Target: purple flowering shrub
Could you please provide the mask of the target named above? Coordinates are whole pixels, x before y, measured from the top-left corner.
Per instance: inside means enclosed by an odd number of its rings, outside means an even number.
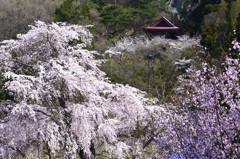
[[[160,148],[165,152],[167,158],[240,158],[240,72],[240,64],[239,59],[233,59],[229,57],[226,57],[226,61],[222,64],[224,67],[223,71],[215,67],[211,67],[204,62],[201,69],[192,68],[188,70],[189,79],[184,79],[180,76],[179,81],[180,85],[176,90],[176,94],[173,98],[173,106],[166,106],[169,111],[167,117],[160,116],[161,120],[158,121],[159,126],[162,128],[156,135],[155,139],[158,143]]]

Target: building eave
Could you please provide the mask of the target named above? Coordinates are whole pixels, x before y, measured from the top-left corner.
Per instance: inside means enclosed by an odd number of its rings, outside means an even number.
[[[150,27],[146,27],[143,29],[148,30],[179,30],[179,27],[154,27],[148,26]]]

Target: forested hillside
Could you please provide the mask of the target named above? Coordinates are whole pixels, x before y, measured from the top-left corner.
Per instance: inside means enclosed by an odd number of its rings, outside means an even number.
[[[185,159],[240,158],[240,0],[86,0],[0,0],[0,155],[0,159],[11,159],[15,158],[24,159],[63,159],[67,158],[92,159],[159,159],[164,158]],[[180,28],[175,40],[167,36],[149,34],[143,31],[144,27],[151,25],[163,16]]]
[[[240,9],[240,0],[193,0],[139,0],[135,1],[131,0],[124,0],[120,1],[110,0],[55,0],[57,1],[39,0],[30,1],[22,0],[13,0],[11,1],[1,0],[0,11],[0,40],[16,38],[17,33],[26,33],[29,29],[28,25],[33,24],[35,20],[40,20],[48,23],[56,21],[67,22],[72,24],[93,25],[92,31],[96,45],[96,49],[101,52],[105,52],[108,39],[113,42],[119,38],[141,34],[143,28],[154,23],[157,20],[163,15],[175,24],[180,27],[179,35],[188,34],[191,36],[202,35],[201,45],[206,46],[213,56],[217,57],[222,52],[218,48],[222,46],[226,51],[229,47],[232,39],[233,30],[237,24],[237,20]]]
[[[16,37],[16,35],[20,33],[26,33],[29,29],[28,25],[34,24],[34,21],[39,20],[49,23],[55,20],[50,16],[55,12],[56,7],[60,5],[62,1],[56,0],[0,0],[0,24],[1,22],[0,29],[0,41],[7,39],[17,38]]]

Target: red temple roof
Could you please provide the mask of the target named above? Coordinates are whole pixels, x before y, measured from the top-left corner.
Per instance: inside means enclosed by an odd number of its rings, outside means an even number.
[[[163,31],[174,31],[179,29],[179,27],[177,27],[174,25],[167,19],[163,16],[161,17],[163,18],[161,18],[157,21],[151,26],[145,27],[144,30],[154,30],[158,31],[156,30]]]

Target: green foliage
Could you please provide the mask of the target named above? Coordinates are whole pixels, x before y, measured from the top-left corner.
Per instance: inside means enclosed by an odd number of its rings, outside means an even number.
[[[83,3],[81,5],[81,15],[82,19],[86,19],[87,17],[92,23],[93,20],[90,14],[90,7],[87,5],[89,4]]]
[[[227,23],[226,26],[225,39],[225,43],[226,47],[225,50],[229,50],[227,49],[231,47],[231,42],[233,38],[233,36],[232,32],[234,28],[232,13],[233,2],[237,0],[225,0],[226,4],[227,2],[226,19]]]
[[[78,11],[80,7],[79,5],[77,6],[73,4],[74,0],[65,0],[57,9],[56,7],[55,15],[56,15],[55,17],[56,21],[67,22],[74,22],[78,16],[79,12]]]
[[[22,34],[26,33],[29,29],[29,25],[33,25],[35,21],[40,20],[45,22],[50,23],[53,21],[53,17],[50,16],[50,14],[53,14],[57,6],[61,5],[61,1],[57,0],[0,0],[0,41],[8,39],[17,38],[16,34]]]
[[[105,7],[102,7],[101,11],[100,16],[102,19],[102,23],[106,26],[108,34],[108,38],[111,35],[116,35],[116,33],[120,33],[120,34],[124,33],[126,29],[131,28],[135,29],[134,30],[134,34],[138,29],[141,29],[144,25],[149,24],[157,20],[156,16],[158,12],[166,7],[165,2],[166,4],[166,0],[162,0],[158,1],[154,0],[142,0],[138,1],[129,1],[125,3],[129,7],[125,8],[121,5],[107,5],[104,3]]]
[[[73,24],[77,24],[81,23],[82,20],[87,19],[90,21],[92,21],[92,19],[90,15],[90,9],[87,3],[77,3],[76,0],[65,0],[60,6],[56,8],[55,13],[55,17],[56,21],[65,22],[67,22]]]
[[[98,7],[98,9],[100,12],[103,8],[104,7],[108,5],[109,3],[109,1],[107,0],[98,0],[94,2],[97,3]]]
[[[154,1],[156,0],[141,0],[139,1],[135,1],[135,3],[130,7],[129,8],[130,11],[134,16],[136,20],[134,25],[135,27],[137,26],[136,23],[144,25],[147,24],[149,24],[159,19],[156,19],[156,14],[160,11],[158,10],[162,10],[166,8],[166,0]]]
[[[117,24],[114,29],[114,31],[118,32],[119,33],[123,33],[126,29],[122,26],[118,24]]]
[[[102,12],[101,12],[100,16],[102,19],[102,23],[106,26],[108,34],[108,38],[110,34],[116,35],[114,34],[118,33],[124,33],[124,32],[126,28],[130,22],[134,21],[132,14],[126,9],[119,5],[110,5],[108,6],[103,8]]]
[[[140,5],[136,8],[140,11],[140,17],[143,18],[149,19],[149,21],[152,21],[152,18],[155,17],[155,16],[157,12],[157,7],[155,7],[155,3],[150,2],[152,1],[146,0],[144,1],[140,1]]]
[[[147,50],[143,48],[142,52],[138,52],[137,54],[131,53],[127,53],[123,55],[115,56],[109,59],[106,63],[102,65],[102,69],[106,72],[108,77],[110,77],[111,81],[115,83],[129,84],[130,85],[145,91],[149,93],[149,95],[157,96],[156,88],[158,88],[159,92],[164,91],[162,86],[166,79],[169,81],[164,84],[166,84],[166,90],[170,91],[172,87],[170,80],[175,83],[177,75],[181,73],[172,66],[174,65],[169,65],[167,58],[168,57],[164,57],[163,59],[155,57],[153,60],[148,57],[142,53]],[[159,53],[155,53],[156,56]]]
[[[115,37],[116,38],[112,38],[108,39],[107,44],[110,45],[114,45],[117,41],[121,40],[119,38]]]
[[[235,24],[236,30],[236,37],[237,41],[240,41],[240,13],[239,11],[238,16]]]
[[[195,56],[193,48],[189,49],[177,50],[178,53],[176,53],[176,50],[172,50],[171,46],[163,44],[152,44],[149,46],[142,44],[135,46],[131,46],[137,49],[134,51],[127,51],[127,47],[122,54],[116,54],[106,58],[109,59],[103,64],[102,64],[101,68],[107,75],[113,83],[129,84],[129,85],[149,93],[149,96],[160,96],[165,95],[171,92],[171,88],[173,87],[173,83],[175,83],[177,79],[177,76],[181,74],[181,71],[177,69],[176,65],[174,65],[175,60],[184,57],[192,58],[193,54]]]
[[[91,43],[91,45],[88,45],[84,47],[81,48],[84,49],[91,51],[94,50],[95,44],[93,40]]]
[[[237,0],[224,0],[225,2],[229,4]]]
[[[218,4],[207,4],[204,9],[206,10],[203,12],[207,12],[205,13],[209,12],[208,13],[217,11],[219,6]]]
[[[185,33],[195,34],[196,33],[201,33],[201,27],[203,24],[203,22],[204,16],[210,13],[218,10],[218,6],[220,2],[219,0],[202,0],[200,4],[193,10],[192,11],[187,9],[186,7],[179,11],[181,15],[182,14],[186,14],[189,16],[185,18],[187,19],[187,20],[183,27],[184,28],[183,31]],[[195,4],[197,3],[192,3]],[[190,11],[190,15],[189,13]]]
[[[216,42],[217,38],[217,35],[218,37],[219,33],[216,27],[217,26],[211,25],[209,26],[205,26],[207,27],[203,30],[202,35],[201,45],[205,46],[212,55],[214,58],[213,51],[216,48],[217,44],[216,46],[217,40]]]
[[[226,1],[221,1],[221,2],[218,6],[217,10],[210,8],[209,10],[214,11],[204,16],[204,24],[202,24],[202,36],[203,38],[201,44],[208,48],[208,49],[211,53],[212,57],[216,58],[216,57],[220,58],[223,53],[222,47],[223,49],[224,47],[225,52],[229,52],[229,48],[231,48],[231,43],[234,38],[233,31],[234,27],[233,22],[234,20],[236,22],[235,24],[237,25],[237,14],[235,13],[238,13],[240,8],[240,0],[235,0],[237,1],[227,1],[228,3],[224,2]],[[213,29],[209,29],[209,27],[216,28],[217,30]],[[210,42],[210,38],[215,41]],[[204,40],[208,35],[208,38],[203,42]],[[206,42],[207,40],[208,39],[209,42]],[[211,46],[215,46],[215,48],[213,47]]]
[[[94,31],[94,26],[87,26],[87,28],[93,35]]]

